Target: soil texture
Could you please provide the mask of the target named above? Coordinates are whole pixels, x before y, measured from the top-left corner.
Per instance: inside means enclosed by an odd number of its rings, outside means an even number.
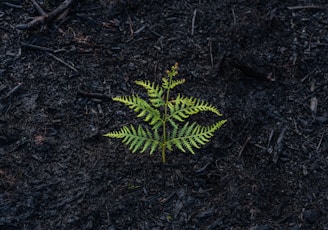
[[[326,0],[201,0],[77,1],[64,16],[27,30],[20,30],[19,26],[41,15],[31,1],[6,0],[0,2],[0,229],[244,229],[259,230],[282,229],[328,229],[328,4]],[[204,148],[199,149],[195,155],[173,151],[168,153],[166,165],[162,163],[160,154],[133,154],[120,141],[106,138],[102,134],[116,130],[124,125],[141,123],[135,114],[123,105],[110,99],[114,96],[146,93],[133,81],[144,80],[160,82],[165,73],[175,62],[179,62],[179,76],[186,79],[186,83],[177,89],[179,93],[205,100],[219,108],[227,122]],[[45,12],[52,12],[63,0],[50,1],[38,1]],[[205,114],[196,118],[210,125],[216,120]]]

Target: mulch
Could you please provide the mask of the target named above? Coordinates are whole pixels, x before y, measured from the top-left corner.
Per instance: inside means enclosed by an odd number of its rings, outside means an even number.
[[[51,20],[25,30],[19,28],[41,14],[30,1],[8,1],[0,2],[0,229],[247,229],[258,230],[281,229],[328,229],[328,57],[328,4],[325,0],[249,1],[244,0],[232,1],[150,0],[128,1],[77,1],[60,20]],[[117,130],[124,125],[140,123],[133,112],[122,105],[111,100],[112,96],[137,94],[146,95],[133,81],[140,79],[157,82],[175,62],[179,63],[179,73],[187,82],[178,89],[181,94],[203,99],[218,107],[228,121],[204,148],[198,150],[195,155],[173,151],[168,153],[166,165],[162,163],[160,154],[133,154],[119,141],[102,137],[106,132]],[[37,1],[46,13],[55,10],[63,1]],[[215,119],[204,114],[195,118],[210,125]]]

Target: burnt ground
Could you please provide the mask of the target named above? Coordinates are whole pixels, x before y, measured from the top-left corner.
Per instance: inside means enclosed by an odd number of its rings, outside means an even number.
[[[325,0],[207,1],[185,0],[112,2],[100,1],[79,1],[63,21],[55,21],[45,26],[23,31],[16,29],[17,25],[27,22],[39,14],[28,1],[8,1],[1,2],[0,15],[0,199],[0,229],[7,229],[267,229],[328,229],[328,5]],[[113,102],[109,97],[119,95],[130,95],[134,92],[145,93],[134,84],[134,80],[141,79],[159,82],[165,71],[176,62],[180,65],[179,73],[187,82],[179,88],[180,93],[203,99],[217,106],[228,121],[206,146],[193,155],[176,151],[168,154],[166,164],[162,164],[160,154],[133,154],[118,140],[110,140],[102,136],[106,132],[117,130],[123,125],[140,122],[124,105]],[[60,0],[43,3],[48,12],[60,4]],[[24,43],[47,47],[49,52],[30,47]],[[201,120],[211,123],[213,118],[201,116]]]

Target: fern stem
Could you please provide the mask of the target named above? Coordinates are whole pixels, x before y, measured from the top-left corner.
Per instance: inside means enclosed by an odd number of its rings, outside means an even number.
[[[177,75],[177,71],[178,65],[176,62],[175,66],[172,67],[171,71],[168,71],[169,82],[168,84],[165,101],[164,107],[164,111],[163,128],[163,133],[162,152],[162,160],[164,164],[166,161],[166,156],[167,138],[167,133],[166,128],[168,117],[169,119],[168,112],[168,106],[170,91],[172,83],[172,78]]]
[[[163,134],[162,151],[162,160],[164,164],[166,161],[166,152],[167,134],[166,127],[168,115],[168,104],[170,91],[170,87],[168,87],[166,94],[165,102],[164,107],[164,111],[163,128]],[[171,85],[172,77],[171,75],[169,81],[169,86]]]
[[[165,114],[163,121],[163,135],[162,150],[162,162],[165,163],[166,161],[166,140],[167,142],[166,138],[167,140],[166,129],[166,116]],[[165,109],[164,107],[165,113],[166,114],[167,112],[167,106],[165,102]]]

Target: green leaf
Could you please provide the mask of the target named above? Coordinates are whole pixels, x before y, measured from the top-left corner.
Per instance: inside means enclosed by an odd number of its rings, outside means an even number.
[[[164,91],[159,85],[155,85],[155,83],[151,83],[148,79],[148,81],[138,80],[140,81],[135,81],[136,84],[141,86],[145,88],[147,90],[149,98],[149,100],[155,108],[157,108],[164,105],[163,95]]]
[[[171,80],[171,83],[170,80],[166,78],[162,78],[162,88],[167,89],[172,89],[181,84],[185,83],[185,79],[175,80]]]
[[[142,153],[146,151],[146,150],[150,148],[150,154],[151,154],[157,149],[160,147],[161,140],[157,132],[153,135],[151,131],[147,128],[143,128],[140,124],[137,128],[137,129],[132,125],[129,126],[131,127],[125,126],[124,126],[118,131],[111,132],[104,135],[104,136],[113,138],[117,138],[122,139],[122,143],[128,145],[130,150],[134,153],[138,151],[138,150]]]
[[[147,102],[143,99],[136,95],[132,95],[134,96],[121,96],[113,97],[113,100],[116,101],[120,102],[126,105],[131,109],[138,114],[137,117],[145,117],[144,121],[148,122],[151,126],[157,124],[157,125],[162,123],[161,115],[159,110],[155,108],[154,108]]]
[[[188,121],[183,125],[181,129],[178,127],[173,129],[172,133],[169,136],[169,141],[168,139],[167,144],[171,149],[172,147],[170,146],[174,145],[180,150],[184,152],[186,152],[186,148],[190,152],[194,154],[195,153],[193,148],[201,148],[201,146],[205,145],[214,134],[215,131],[220,128],[223,124],[227,122],[227,120],[222,120],[210,126],[202,126],[194,122],[191,125]]]
[[[202,100],[193,98],[194,97],[184,97],[180,95],[178,95],[176,99],[168,104],[169,110],[170,110],[170,114],[168,118],[169,121],[174,119],[180,122],[184,122],[190,115],[194,115],[200,112],[202,112],[207,111],[212,112],[219,116],[223,116],[222,115],[218,110],[217,108]]]

